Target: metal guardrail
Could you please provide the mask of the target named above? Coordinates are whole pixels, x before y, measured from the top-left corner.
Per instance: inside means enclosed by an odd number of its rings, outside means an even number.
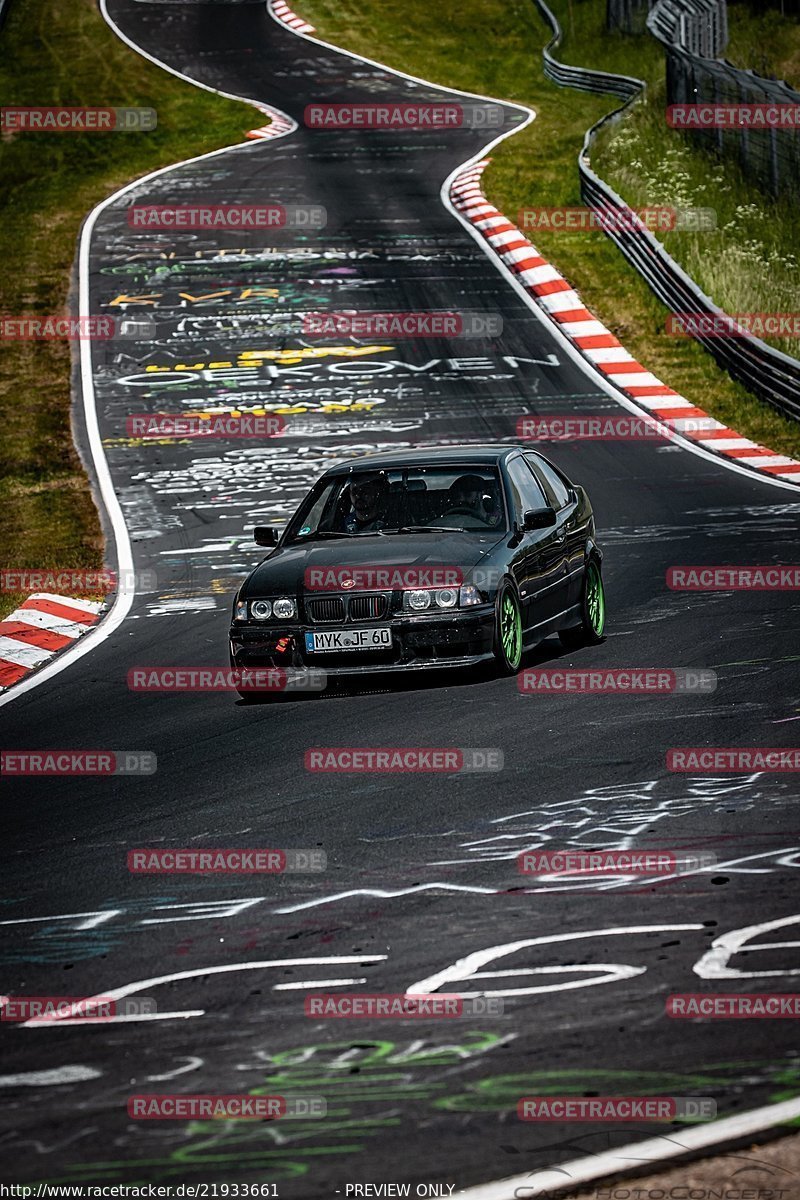
[[[728,37],[727,0],[657,0],[654,4],[651,0],[651,10],[646,23],[652,34],[668,47],[676,47],[705,58],[719,58],[727,47]]]
[[[608,30],[631,34],[641,34],[645,32],[651,12],[655,9],[661,9],[657,17],[663,39],[705,57],[719,57],[726,47],[728,35],[727,18],[727,0],[661,0],[606,0],[606,26]]]
[[[558,62],[551,52],[560,44],[563,34],[557,19],[544,0],[534,0],[535,4],[553,31],[553,35],[543,51],[544,74],[552,81],[561,86],[569,86],[580,90],[604,94],[609,93],[628,100],[632,99],[645,89],[644,81],[635,78],[582,68],[574,67]]]
[[[667,57],[667,98],[670,105],[689,105],[699,102],[800,107],[800,94],[781,81],[758,76],[753,71],[739,68],[720,57],[727,42],[727,0],[657,0],[647,18],[647,29],[663,44]],[[755,177],[774,196],[786,195],[800,200],[800,131],[790,126],[773,128],[693,129],[692,136],[712,152],[738,159],[745,174]]]
[[[674,313],[700,313],[723,319],[727,316],[679,266],[662,245],[633,215],[632,211],[622,198],[595,173],[590,164],[591,146],[600,129],[619,120],[624,113],[646,90],[645,82],[632,77],[566,65],[558,62],[553,55],[563,36],[557,19],[544,0],[533,0],[554,33],[543,52],[545,75],[556,84],[590,92],[615,95],[626,103],[594,124],[586,133],[578,162],[582,198],[588,207],[600,212],[605,209],[624,210],[631,215],[629,220],[605,223],[604,230],[661,301]],[[715,337],[692,331],[691,336],[701,343],[723,369],[757,396],[785,414],[800,420],[800,362],[754,337]]]

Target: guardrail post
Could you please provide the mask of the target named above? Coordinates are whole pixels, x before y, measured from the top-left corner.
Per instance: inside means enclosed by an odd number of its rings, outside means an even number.
[[[778,196],[780,191],[780,179],[778,149],[778,131],[774,127],[769,130],[770,148],[770,172],[773,195]]]

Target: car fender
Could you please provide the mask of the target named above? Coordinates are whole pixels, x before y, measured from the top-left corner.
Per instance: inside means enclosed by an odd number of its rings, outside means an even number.
[[[520,606],[522,605],[522,599],[517,582],[512,575],[506,572],[498,580],[494,596],[494,603],[496,608],[499,596],[503,585],[507,582],[513,591]]]
[[[593,534],[587,539],[584,551],[585,566],[593,557],[601,564],[603,560],[603,552]]]

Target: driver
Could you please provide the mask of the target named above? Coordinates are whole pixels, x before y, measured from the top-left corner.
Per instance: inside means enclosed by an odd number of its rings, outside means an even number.
[[[387,523],[388,482],[384,475],[357,475],[350,479],[348,486],[351,511],[344,516],[344,528],[347,533],[354,533],[376,531],[385,528]]]
[[[449,488],[447,507],[444,515],[465,510],[481,522],[488,525],[495,525],[500,514],[493,494],[494,488],[490,482],[474,474],[467,474],[457,478]]]

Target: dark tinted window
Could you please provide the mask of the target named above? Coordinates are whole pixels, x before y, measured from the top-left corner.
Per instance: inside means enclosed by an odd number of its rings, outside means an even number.
[[[507,528],[499,473],[494,465],[470,465],[467,461],[464,465],[362,468],[321,480],[303,502],[287,529],[287,542],[330,536],[389,534],[410,526],[434,530],[439,527],[479,534]]]
[[[515,519],[521,525],[525,511],[532,510],[539,510],[548,506],[548,502],[540,485],[524,459],[520,457],[513,460],[507,468],[511,484],[512,501]]]
[[[567,486],[555,470],[545,461],[537,457],[531,457],[527,459],[537,477],[541,480],[548,496],[548,503],[558,511],[567,505],[570,501],[569,492]]]

